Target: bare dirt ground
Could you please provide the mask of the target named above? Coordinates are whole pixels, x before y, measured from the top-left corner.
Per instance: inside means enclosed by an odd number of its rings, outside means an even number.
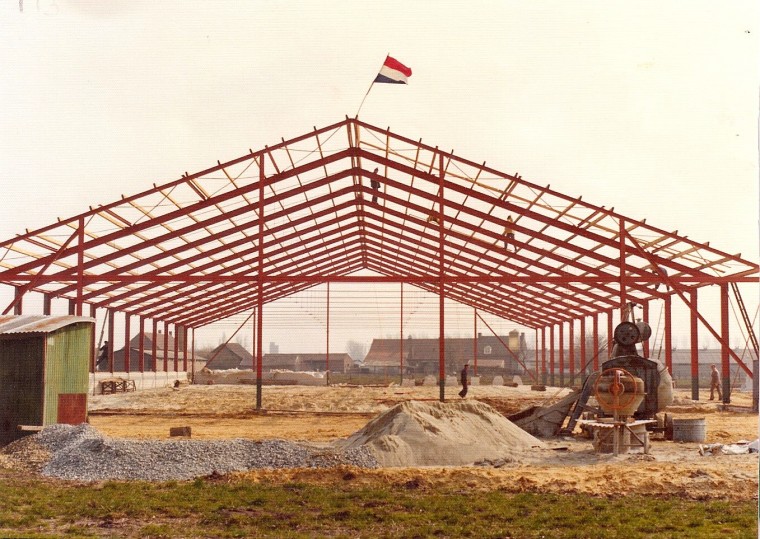
[[[393,468],[373,470],[297,470],[255,471],[244,474],[252,480],[277,482],[297,480],[326,484],[337,482],[410,484],[417,488],[459,487],[477,490],[500,490],[511,492],[585,493],[605,496],[642,495],[696,499],[758,499],[758,454],[700,456],[698,443],[666,441],[653,436],[650,455],[635,450],[618,456],[595,453],[588,438],[577,435],[548,440],[551,449],[537,452],[521,463],[496,468],[492,466]],[[346,437],[359,430],[372,418],[399,402],[410,400],[438,400],[438,387],[268,386],[263,387],[262,410],[256,412],[256,387],[214,385],[148,390],[132,393],[90,397],[90,423],[104,434],[116,437],[166,439],[170,427],[191,426],[193,439],[242,438],[328,441]],[[707,401],[693,402],[687,392],[680,392],[667,412],[678,418],[705,418],[707,442],[727,444],[758,438],[758,416],[741,409],[749,410],[752,396],[736,392],[732,397],[732,410],[723,410],[722,405]],[[549,404],[566,394],[567,390],[531,391],[528,386],[512,387],[474,386],[467,398],[482,400],[506,415],[534,405]],[[458,399],[455,388],[447,387],[447,399]]]

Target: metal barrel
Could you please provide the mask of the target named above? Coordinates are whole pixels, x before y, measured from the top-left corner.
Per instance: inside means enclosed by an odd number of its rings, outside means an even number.
[[[704,442],[706,438],[706,423],[704,418],[690,419],[678,419],[674,418],[672,422],[673,424],[673,441],[694,442]]]

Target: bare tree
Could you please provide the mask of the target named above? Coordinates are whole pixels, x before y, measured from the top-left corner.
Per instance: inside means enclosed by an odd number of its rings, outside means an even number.
[[[350,340],[346,342],[346,351],[351,357],[355,362],[362,363],[366,355],[366,348],[365,344],[354,340]]]

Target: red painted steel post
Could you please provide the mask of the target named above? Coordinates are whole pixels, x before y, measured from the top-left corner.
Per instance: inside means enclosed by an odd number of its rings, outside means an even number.
[[[720,290],[721,328],[721,360],[722,382],[723,404],[730,404],[730,394],[731,390],[729,356],[729,308],[728,283],[720,283]]]
[[[439,230],[439,243],[438,247],[439,269],[439,283],[438,287],[439,297],[439,369],[440,401],[444,403],[445,397],[445,329],[444,325],[445,321],[444,312],[444,244],[443,240],[444,236],[444,195],[443,191],[444,187],[444,180],[443,153],[439,153],[439,190],[438,194],[439,212],[438,226]]]
[[[76,316],[82,316],[83,298],[82,300],[83,292],[84,258],[84,230],[85,226],[84,221],[84,217],[80,216],[78,223],[77,234],[78,239],[77,242],[77,279],[76,302]]]
[[[400,355],[399,356],[400,382],[403,383],[404,365],[404,359],[403,355],[404,351],[403,323],[403,281],[400,284],[400,314],[399,351]]]
[[[549,345],[550,356],[549,366],[550,380],[550,384],[553,388],[555,385],[555,345],[554,326],[553,324],[549,326]]]
[[[538,381],[539,379],[539,366],[538,343],[538,330],[537,327],[534,331],[534,358],[535,380]]]
[[[144,347],[145,325],[145,319],[143,316],[139,316],[139,333],[138,368],[140,373],[144,373]]]
[[[326,383],[329,387],[330,368],[329,363],[330,339],[330,281],[327,282],[326,299],[326,363],[325,361],[326,369]]]
[[[168,333],[169,335],[168,326],[168,322],[163,322],[164,333],[163,336],[164,337],[163,344],[163,355],[164,373],[169,371],[168,359],[169,355],[169,348]]]
[[[691,374],[692,396],[692,400],[699,401],[699,375],[698,352],[698,337],[697,296],[697,289],[693,288],[689,292],[691,306],[690,307],[690,325],[691,347]]]
[[[195,357],[195,328],[191,328],[192,333],[191,348],[191,383],[194,383],[195,365],[196,358]]]
[[[649,305],[649,301],[644,300],[642,304],[643,310],[643,320],[647,323],[649,323],[649,311],[650,313]],[[650,358],[650,348],[648,339],[647,340],[642,341],[642,349],[643,353],[642,354],[644,358]]]
[[[16,286],[14,289],[15,303],[13,307],[14,315],[23,315],[23,294],[24,296],[23,288]]]
[[[599,371],[599,334],[598,313],[594,313],[592,318],[593,336],[593,367],[594,371]]]
[[[541,331],[541,347],[542,351],[541,364],[541,382],[545,386],[547,382],[546,355],[546,328],[542,326]]]
[[[108,324],[108,340],[109,344],[108,349],[108,368],[111,373],[115,372],[114,371],[114,363],[113,359],[114,345],[114,312],[111,308],[107,310]]]
[[[176,374],[179,370],[179,345],[178,347],[179,341],[179,335],[180,327],[175,324],[174,327],[173,352],[174,358],[173,356],[174,371]]]
[[[619,276],[620,298],[621,318],[626,319],[625,315],[627,307],[627,296],[626,285],[624,280],[626,275],[626,260],[625,237],[626,232],[624,219],[620,218],[619,223]],[[596,366],[598,362],[598,347],[594,347],[596,348],[594,359],[595,370],[598,370]]]
[[[256,359],[257,363],[256,372],[256,409],[261,411],[262,405],[262,368],[263,348],[262,344],[263,334],[263,275],[264,253],[263,245],[264,241],[264,197],[265,167],[265,154],[262,153],[259,160],[258,225],[257,238],[258,246],[258,277],[256,307],[258,314],[257,339]]]
[[[43,296],[43,314],[46,315],[50,315],[51,313],[52,297],[50,294],[46,293]]]
[[[581,332],[580,341],[580,369],[579,373],[582,380],[586,373],[587,364],[586,347],[586,318],[585,316],[580,319],[580,334]]]
[[[92,343],[92,351],[90,359],[90,373],[94,375],[95,371],[96,367],[96,359],[98,344],[96,341],[97,320],[96,316],[97,312],[97,308],[91,304],[90,307],[90,317],[96,319],[96,323],[93,324]],[[94,381],[94,376],[93,377],[93,383]]]
[[[186,374],[188,365],[188,351],[187,330],[187,326],[181,326],[182,334],[182,342],[183,364],[183,370]]]
[[[255,374],[257,363],[258,363],[256,355],[257,347],[257,337],[258,315],[257,307],[253,307],[252,312],[252,370]]]
[[[569,368],[570,379],[569,383],[571,386],[574,385],[575,370],[575,342],[574,329],[575,319],[571,319],[569,323],[569,331],[568,340],[569,356],[568,360],[569,364],[568,368]]]
[[[124,372],[130,373],[131,362],[130,331],[130,314],[125,312],[124,339],[125,337],[124,356]]]
[[[558,327],[559,331],[559,383],[560,387],[564,387],[565,382],[564,377],[565,366],[564,361],[564,322],[560,322]]]
[[[664,299],[664,336],[665,358],[665,365],[671,375],[673,374],[672,361],[672,329],[671,325],[672,315],[672,305],[671,301],[672,297],[669,293]]]
[[[474,309],[474,318],[473,341],[473,353],[474,373],[477,377],[478,346],[477,323],[477,309]]]
[[[155,374],[158,370],[158,360],[157,353],[158,345],[157,341],[158,333],[158,323],[157,319],[152,319],[152,349],[151,351],[153,359],[153,371]]]
[[[608,359],[612,357],[612,349],[614,345],[614,338],[613,340],[614,331],[613,327],[614,323],[614,309],[610,309],[607,313],[607,355]]]

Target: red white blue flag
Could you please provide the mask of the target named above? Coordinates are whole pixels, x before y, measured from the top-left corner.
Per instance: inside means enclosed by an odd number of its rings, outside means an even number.
[[[387,56],[374,82],[378,83],[408,84],[408,79],[412,74],[412,70],[390,56]]]

